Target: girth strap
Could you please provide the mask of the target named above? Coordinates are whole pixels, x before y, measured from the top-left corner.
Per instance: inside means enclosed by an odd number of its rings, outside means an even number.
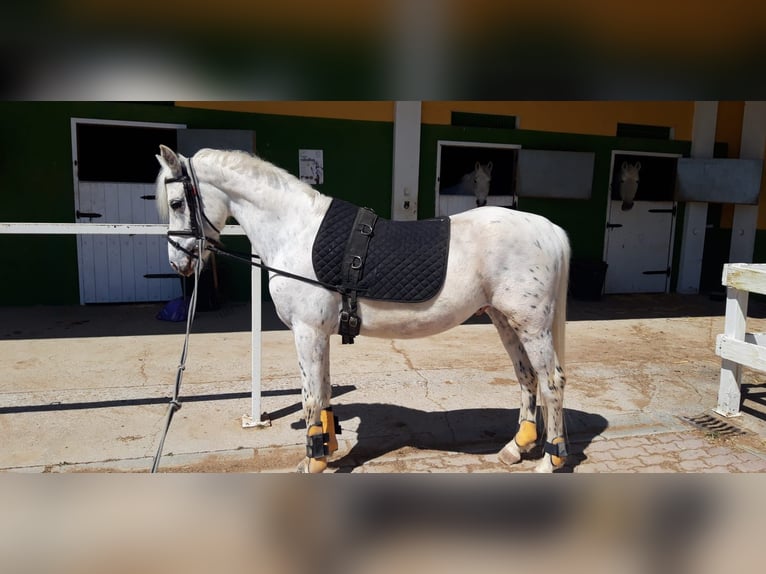
[[[342,277],[341,289],[342,301],[342,308],[340,316],[339,333],[342,337],[342,344],[353,344],[355,336],[359,335],[360,327],[360,322],[357,312],[357,286],[363,274],[363,270],[368,248],[378,217],[372,209],[361,207],[357,212],[347,243],[341,269]]]

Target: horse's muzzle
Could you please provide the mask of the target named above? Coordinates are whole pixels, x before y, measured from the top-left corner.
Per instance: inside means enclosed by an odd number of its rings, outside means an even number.
[[[175,262],[171,261],[170,264],[174,271],[180,275],[186,277],[188,277],[194,274],[197,258],[188,258],[184,264],[180,265]]]

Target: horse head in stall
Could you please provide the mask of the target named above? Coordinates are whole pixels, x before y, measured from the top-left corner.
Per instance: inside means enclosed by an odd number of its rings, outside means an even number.
[[[641,167],[641,163],[629,164],[626,160],[621,164],[620,185],[620,197],[622,201],[621,211],[627,211],[632,209],[639,182],[639,171]]]
[[[488,196],[490,189],[491,177],[491,173],[493,165],[492,160],[484,166],[477,161],[474,170],[464,176],[464,179],[471,189],[473,194],[476,198],[476,205],[479,207],[486,205]]]

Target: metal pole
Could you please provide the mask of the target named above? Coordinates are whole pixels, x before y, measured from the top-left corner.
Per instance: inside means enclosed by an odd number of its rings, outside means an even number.
[[[261,321],[262,317],[261,294],[261,269],[254,266],[251,269],[251,370],[252,376],[251,389],[251,414],[245,414],[242,418],[242,427],[246,428],[271,426],[270,419],[262,412],[261,401]]]

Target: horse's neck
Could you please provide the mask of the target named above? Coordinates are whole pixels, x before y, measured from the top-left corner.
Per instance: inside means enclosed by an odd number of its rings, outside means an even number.
[[[321,217],[329,205],[331,199],[309,189],[298,179],[285,174],[279,176],[267,173],[255,176],[249,176],[229,171],[223,178],[214,176],[210,182],[225,194],[229,212],[243,228],[251,243],[253,250],[268,264],[278,262],[280,251],[286,246],[293,245],[309,232],[314,221],[321,221]]]

